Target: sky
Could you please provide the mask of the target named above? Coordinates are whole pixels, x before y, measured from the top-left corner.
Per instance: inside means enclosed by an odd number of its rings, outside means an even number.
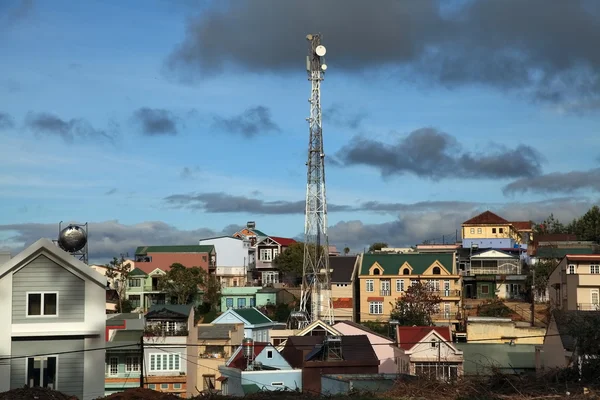
[[[356,252],[379,240],[396,247],[453,237],[463,221],[488,209],[507,219],[540,221],[551,213],[566,223],[598,203],[600,188],[600,54],[600,3],[593,0],[412,1],[378,0],[377,6],[363,0],[299,1],[259,0],[152,0],[124,2],[117,0],[2,0],[0,6],[0,248],[15,253],[41,237],[57,238],[59,222],[88,222],[90,261],[104,262],[139,245],[192,244],[202,238],[233,233],[249,221],[271,236],[303,238],[310,84],[305,71],[306,34],[320,32],[327,50],[327,71],[322,87],[323,126],[330,244]]]

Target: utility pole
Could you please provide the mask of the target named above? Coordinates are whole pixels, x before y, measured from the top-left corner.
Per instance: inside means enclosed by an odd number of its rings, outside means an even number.
[[[533,327],[535,324],[535,300],[536,296],[535,279],[535,270],[532,270],[532,285],[531,290],[532,294],[531,315],[531,326]]]
[[[441,341],[438,341],[437,345],[438,349],[438,354],[436,368],[436,379],[439,379],[439,369],[441,365]]]
[[[145,374],[144,367],[145,362],[144,359],[144,337],[145,336],[141,335],[140,340],[140,388],[144,388],[144,372]]]

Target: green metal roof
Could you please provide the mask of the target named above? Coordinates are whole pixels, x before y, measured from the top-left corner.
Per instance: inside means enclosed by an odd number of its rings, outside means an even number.
[[[464,363],[464,370],[465,374],[472,374],[488,375],[493,373],[492,367],[498,369],[502,372],[511,373],[515,370],[535,370],[535,345],[520,344],[514,345],[490,343],[454,343],[458,349],[463,351]]]
[[[129,272],[129,277],[134,276],[147,276],[147,274],[143,271],[137,267],[135,268]]]
[[[165,310],[180,314],[182,315],[189,316],[193,306],[191,305],[166,304],[158,304],[156,305],[152,305],[146,314],[147,316],[152,313],[156,313],[162,311],[160,310]]]
[[[259,230],[255,229],[251,229],[252,232],[255,233],[256,236],[263,236],[267,237],[269,236],[265,233]]]
[[[177,245],[173,246],[141,246],[136,249],[135,254],[138,255],[145,255],[149,253],[211,253],[214,249],[214,245]]]
[[[259,393],[261,390],[261,388],[256,384],[243,384],[242,387],[244,394],[246,395]]]
[[[232,311],[236,313],[241,317],[253,325],[272,323],[273,321],[271,320],[255,308],[245,308],[241,309],[233,309]]]
[[[422,274],[437,260],[452,274],[453,254],[418,253],[409,254],[364,254],[360,272],[361,275],[368,275],[371,267],[377,262],[384,270],[383,275],[398,275],[400,267],[406,262],[413,268],[413,274],[418,275]]]
[[[537,249],[536,256],[539,258],[552,258],[561,259],[568,254],[581,255],[592,254],[594,253],[594,249],[590,247],[580,248],[564,248],[544,247],[540,247]]]

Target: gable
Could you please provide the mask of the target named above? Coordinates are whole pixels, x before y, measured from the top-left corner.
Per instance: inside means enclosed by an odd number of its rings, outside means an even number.
[[[383,273],[380,275],[402,275],[402,269],[408,267],[411,271],[411,275],[424,275],[427,270],[436,262],[443,266],[448,272],[453,269],[454,253],[447,254],[427,253],[407,253],[405,254],[364,254],[362,258],[362,263],[360,269],[360,275],[370,275],[371,268],[374,266],[383,268]]]
[[[319,330],[324,331],[328,333],[333,336],[340,336],[343,334],[331,326],[320,320],[317,320],[312,323],[295,335],[298,336],[312,336],[311,333],[315,330]]]
[[[424,271],[423,275],[433,275],[446,276],[453,275],[448,271],[445,266],[440,263],[439,261],[436,261],[431,265]],[[433,272],[438,272],[436,273]]]
[[[245,325],[243,326],[252,325],[236,313],[234,313],[232,309],[229,309],[212,321],[212,324],[230,324],[241,323]]]
[[[443,359],[452,356],[461,355],[462,351],[457,348],[452,342],[448,340],[435,330],[432,330],[417,343],[412,346],[408,351],[409,354],[415,354],[419,357],[423,357],[432,356],[436,358],[439,356]],[[442,346],[438,349],[437,345]],[[435,347],[432,345],[435,344]]]
[[[517,257],[505,252],[497,250],[491,249],[481,252],[480,252],[472,256],[471,259],[487,259],[491,258],[496,259],[500,258],[513,259],[517,259]]]

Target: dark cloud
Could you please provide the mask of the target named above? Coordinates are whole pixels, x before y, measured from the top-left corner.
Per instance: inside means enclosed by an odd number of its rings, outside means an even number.
[[[68,143],[72,143],[76,140],[98,139],[107,140],[114,143],[118,127],[113,122],[109,131],[96,129],[87,121],[83,119],[76,119],[64,120],[52,114],[46,113],[39,113],[29,112],[25,119],[25,126],[37,135],[43,135],[58,136]]]
[[[600,192],[600,168],[585,171],[557,172],[546,174],[532,178],[522,178],[510,183],[503,188],[503,192],[509,195],[526,192],[550,194],[551,193],[561,193],[568,194],[582,190],[588,190],[594,192]]]
[[[189,20],[183,41],[168,58],[167,66],[180,77],[204,76],[221,71],[225,66],[234,65],[256,72],[297,70],[306,51],[305,37],[307,33],[322,31],[324,43],[328,48],[328,63],[332,70],[352,72],[387,66],[397,66],[399,79],[423,78],[424,82],[436,82],[448,86],[479,84],[522,91],[536,99],[547,101],[562,101],[566,98],[598,98],[600,91],[600,55],[595,45],[600,39],[600,3],[592,0],[515,0],[493,1],[476,0],[456,2],[429,0],[409,1],[379,0],[376,7],[363,0],[341,0],[333,1],[307,0],[297,3],[275,0],[255,0],[251,1],[222,1]]]
[[[109,196],[117,193],[118,190],[115,188],[113,188],[111,189],[106,192],[105,191],[105,195]]]
[[[9,114],[2,112],[0,112],[0,129],[10,129],[14,127],[15,126],[14,121],[14,120]]]
[[[133,118],[139,125],[142,133],[149,136],[170,135],[176,135],[178,132],[177,119],[170,111],[163,109],[155,109],[144,107],[134,111]]]
[[[363,137],[357,137],[339,151],[334,159],[333,165],[365,165],[378,169],[383,176],[401,175],[408,173],[435,180],[454,177],[479,179],[490,178],[511,178],[536,176],[541,173],[542,156],[530,146],[520,145],[513,149],[497,144],[488,146],[496,150],[485,153],[473,154],[465,151],[454,137],[432,128],[422,128],[411,133],[394,144],[389,144]]]
[[[240,134],[246,137],[250,138],[261,134],[280,131],[280,128],[272,119],[270,110],[266,107],[262,106],[255,106],[245,110],[244,112],[238,115],[230,117],[214,116],[213,128],[235,134]]]
[[[223,235],[230,235],[241,229],[243,226],[231,225],[227,226],[221,231],[204,228],[193,230],[180,230],[169,224],[158,221],[149,221],[131,225],[125,225],[116,221],[95,222],[89,222],[89,243],[90,263],[106,263],[115,256],[122,253],[128,253],[132,257],[137,246],[146,245],[169,245],[198,244],[198,239]],[[14,255],[19,251],[42,237],[55,239],[57,235],[58,224],[25,223],[23,224],[0,225],[0,231],[7,240],[0,240],[0,248],[10,250]]]
[[[335,104],[323,110],[323,121],[326,125],[328,123],[342,128],[357,129],[362,125],[367,116],[366,112],[352,112],[348,110],[343,106],[339,104]]]

